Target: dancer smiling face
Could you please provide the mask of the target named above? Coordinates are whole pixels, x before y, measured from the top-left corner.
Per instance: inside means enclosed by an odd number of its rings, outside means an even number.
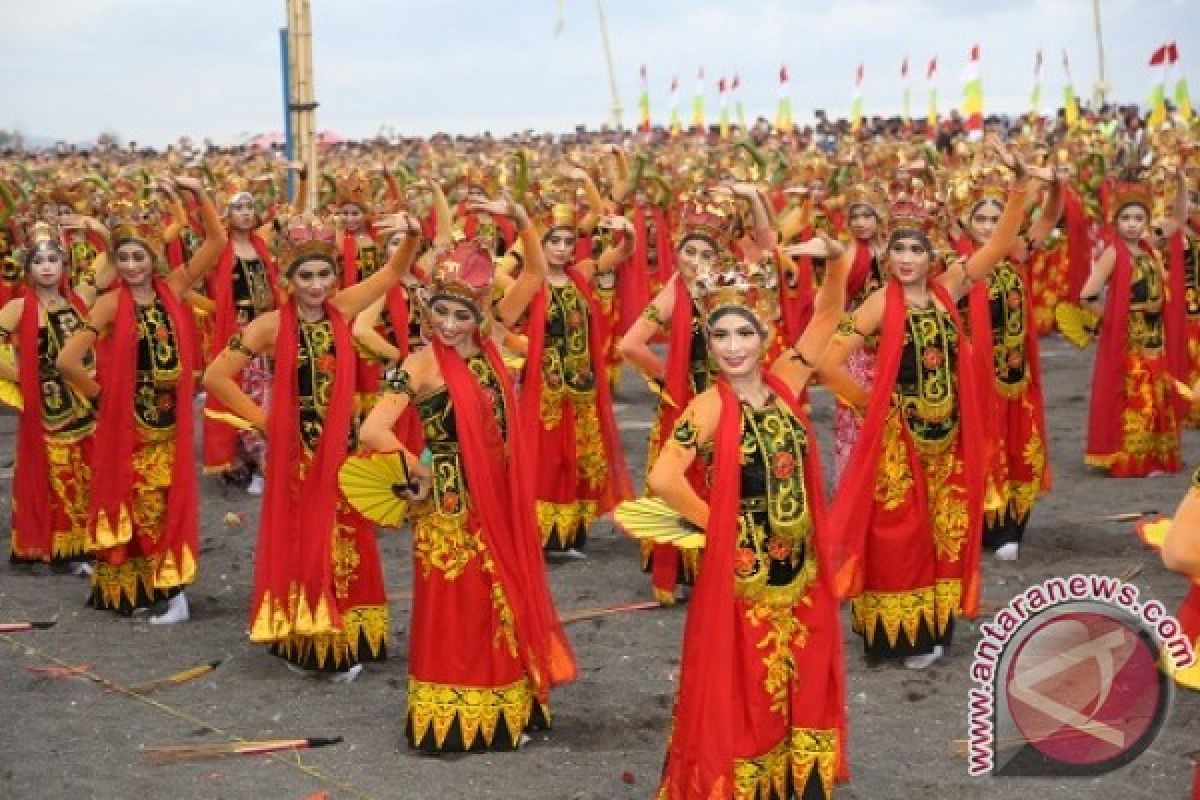
[[[710,351],[714,357],[718,368],[725,377],[735,382],[751,376],[760,369],[767,342],[767,333],[750,312],[736,308],[728,308],[714,313],[708,321],[707,330]]]

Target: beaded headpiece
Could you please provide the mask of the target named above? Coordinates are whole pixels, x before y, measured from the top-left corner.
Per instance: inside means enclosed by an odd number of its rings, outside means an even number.
[[[336,188],[334,200],[334,204],[339,207],[346,205],[356,205],[365,212],[370,211],[372,194],[370,183],[366,177],[357,173],[353,173],[336,181]]]
[[[737,237],[737,227],[738,213],[732,194],[726,191],[700,190],[684,196],[675,232],[674,241],[676,248],[687,238],[697,236],[707,238],[719,251],[728,252]]]
[[[46,222],[39,221],[34,223],[28,230],[24,243],[13,251],[12,258],[16,271],[22,275],[27,275],[30,261],[40,249],[52,249],[58,252],[65,265],[68,256],[63,249],[61,241],[54,228]]]
[[[458,243],[449,249],[435,255],[428,286],[422,290],[426,306],[430,305],[439,297],[452,299],[468,306],[481,321],[489,309],[487,302],[491,293],[495,270],[491,255],[481,242],[473,239]]]
[[[123,243],[132,242],[140,244],[151,254],[160,270],[166,268],[166,248],[161,229],[161,222],[156,219],[159,209],[154,195],[132,194],[119,194],[112,199],[107,210],[114,254]]]
[[[324,220],[313,215],[305,214],[293,218],[288,221],[280,238],[279,251],[279,262],[284,274],[288,275],[303,262],[311,260],[321,260],[338,267],[338,250],[336,244],[336,230]]]
[[[693,293],[706,321],[711,321],[714,316],[725,310],[738,309],[749,312],[765,331],[771,332],[779,315],[778,294],[778,271],[771,257],[752,262],[735,262],[718,271],[697,276],[693,286]]]
[[[884,187],[874,182],[859,182],[844,188],[842,192],[842,204],[847,210],[851,210],[857,205],[864,205],[876,214],[882,222],[886,217],[888,210],[888,196]]]
[[[1154,208],[1154,194],[1149,184],[1140,182],[1116,182],[1113,186],[1111,213],[1114,220],[1122,209],[1130,205],[1141,205],[1149,216]]]

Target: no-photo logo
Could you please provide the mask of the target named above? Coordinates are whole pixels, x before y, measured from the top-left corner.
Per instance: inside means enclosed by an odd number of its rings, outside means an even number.
[[[977,685],[970,693],[970,736],[968,750],[971,774],[1015,775],[1094,776],[1116,769],[1134,760],[1151,744],[1162,727],[1170,703],[1173,684],[1167,664],[1186,666],[1193,657],[1190,646],[1183,648],[1174,634],[1177,623],[1164,613],[1149,621],[1134,593],[1130,604],[1089,600],[1046,603],[1040,608],[1007,608],[982,627],[971,676]],[[1161,608],[1156,602],[1146,607]]]

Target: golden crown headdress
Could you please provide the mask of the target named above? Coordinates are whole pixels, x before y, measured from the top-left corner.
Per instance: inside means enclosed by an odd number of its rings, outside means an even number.
[[[1006,170],[999,165],[976,165],[955,171],[951,176],[947,184],[947,202],[956,216],[965,221],[980,204],[989,201],[1004,205],[1009,189]]]
[[[365,212],[371,209],[372,194],[370,181],[364,175],[357,173],[352,173],[336,181],[336,189],[333,203],[337,206],[356,205]]]
[[[322,218],[309,214],[303,214],[288,220],[280,237],[279,244],[279,263],[285,275],[290,273],[303,262],[311,260],[320,260],[338,266],[338,255],[336,229]]]
[[[28,227],[23,244],[12,251],[12,259],[15,272],[19,275],[24,275],[28,272],[29,262],[37,251],[44,248],[56,249],[65,263],[67,256],[58,233],[53,226],[43,221],[39,221]]]
[[[491,255],[482,242],[476,239],[463,241],[436,253],[428,286],[422,290],[426,305],[441,297],[453,299],[463,303],[472,309],[481,320],[488,313],[490,306],[488,302],[491,293],[495,271],[494,263]]]
[[[1115,181],[1112,186],[1112,196],[1111,213],[1114,220],[1121,210],[1130,205],[1139,205],[1143,207],[1148,215],[1154,210],[1154,194],[1152,188],[1148,183],[1141,181]]]
[[[696,236],[707,238],[719,251],[728,252],[738,237],[739,216],[737,207],[732,193],[726,190],[702,189],[683,196],[673,242],[678,247],[685,238]]]
[[[849,211],[856,205],[864,205],[873,211],[882,220],[887,216],[889,199],[886,189],[876,181],[865,181],[852,184],[844,188],[841,194],[842,205]]]
[[[112,198],[107,209],[107,214],[114,253],[123,243],[132,242],[142,245],[152,255],[160,269],[166,269],[166,247],[161,228],[161,221],[158,217],[160,210],[154,196],[135,194],[131,195],[122,193]]]
[[[760,324],[764,330],[771,331],[779,315],[778,291],[778,269],[772,257],[765,257],[754,262],[740,261],[727,264],[720,270],[698,275],[693,283],[692,292],[706,320],[711,320],[713,316],[724,310],[737,309],[749,312]]]

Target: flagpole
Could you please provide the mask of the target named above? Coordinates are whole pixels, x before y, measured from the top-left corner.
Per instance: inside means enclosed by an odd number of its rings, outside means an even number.
[[[1098,77],[1094,89],[1093,101],[1098,111],[1106,102],[1106,98],[1109,87],[1105,78],[1105,62],[1100,11],[1100,0],[1093,0],[1093,6],[1094,26],[1098,57]]]
[[[614,126],[619,131],[622,127],[622,115],[623,109],[619,97],[614,64],[610,43],[606,18],[604,9],[603,0],[596,0],[597,11],[599,18],[612,98],[612,114]]]

